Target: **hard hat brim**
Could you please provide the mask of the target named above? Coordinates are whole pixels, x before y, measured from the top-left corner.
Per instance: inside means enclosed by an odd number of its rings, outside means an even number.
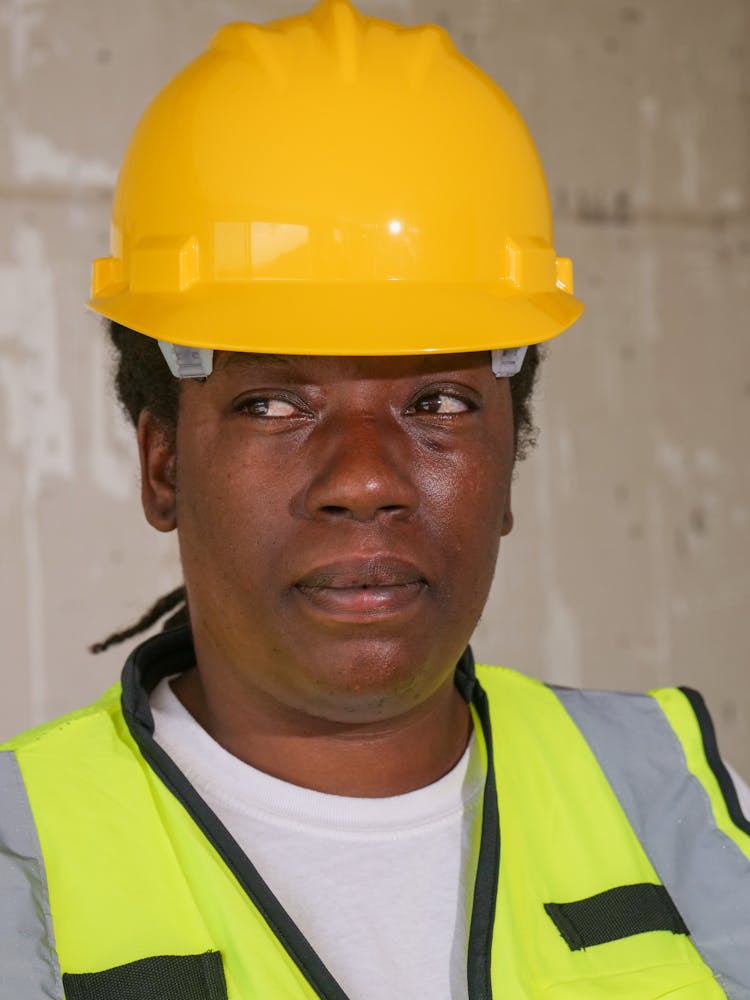
[[[575,322],[583,312],[583,304],[564,290],[521,294],[504,286],[394,282],[352,283],[269,282],[203,284],[178,294],[135,294],[127,292],[90,299],[90,309],[133,330],[174,344],[231,351],[307,355],[340,355],[379,356],[430,353],[458,353],[526,345],[551,340]]]

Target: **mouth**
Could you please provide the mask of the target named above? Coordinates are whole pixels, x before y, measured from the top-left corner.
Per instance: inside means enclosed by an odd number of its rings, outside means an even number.
[[[426,591],[428,585],[423,573],[413,564],[397,558],[382,556],[330,563],[313,570],[296,583],[294,589],[311,607],[329,617],[351,621],[360,620],[364,622],[395,616],[408,612]]]

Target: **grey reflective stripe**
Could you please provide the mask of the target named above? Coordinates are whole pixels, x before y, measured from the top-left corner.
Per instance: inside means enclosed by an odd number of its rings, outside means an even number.
[[[2,751],[0,755],[0,999],[5,1000],[63,1000],[64,996],[49,904],[46,874],[39,841],[22,776],[14,752]]]
[[[682,746],[656,700],[648,696],[552,688],[588,742],[654,867],[689,928],[692,941],[730,998],[750,999],[750,862],[734,841],[717,828],[708,796],[700,781],[688,771]]]

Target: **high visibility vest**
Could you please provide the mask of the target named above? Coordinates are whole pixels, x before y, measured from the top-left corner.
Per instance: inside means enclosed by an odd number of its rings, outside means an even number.
[[[711,723],[698,695],[675,688],[639,696],[557,689],[502,668],[474,667],[468,650],[457,667],[456,682],[471,708],[487,771],[481,820],[476,831],[477,870],[467,961],[470,1000],[588,1000],[592,998],[703,1000],[750,997],[750,830],[716,750]],[[0,748],[0,1000],[270,1000],[347,1000],[339,985],[226,829],[155,740],[147,694],[161,678],[190,667],[195,660],[188,630],[180,628],[147,641],[127,660],[122,682],[91,707],[26,733]]]

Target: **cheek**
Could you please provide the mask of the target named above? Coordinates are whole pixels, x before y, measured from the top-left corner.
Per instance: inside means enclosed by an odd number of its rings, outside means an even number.
[[[214,432],[211,428],[199,425],[194,428],[185,427],[183,448],[178,444],[177,482],[177,524],[183,561],[199,568],[201,574],[208,574],[211,565],[215,575],[228,574],[232,566],[243,565],[251,579],[253,568],[276,557],[276,549],[283,533],[281,526],[289,511],[283,496],[286,480],[280,469],[258,461],[248,450],[238,446],[232,429]]]
[[[446,454],[431,465],[425,492],[438,507],[465,532],[479,536],[499,530],[504,523],[510,502],[510,489],[513,467],[513,449],[512,430],[501,423],[497,431],[492,424],[473,443],[472,447],[456,454]]]
[[[428,504],[431,514],[429,518],[432,549],[440,554],[440,561],[444,568],[444,610],[446,621],[461,622],[461,627],[473,627],[483,608],[495,571],[501,537],[505,529],[510,509],[510,470],[501,453],[496,461],[484,447],[474,453],[471,461],[459,463],[447,476],[444,466],[433,479],[431,497]]]
[[[512,427],[504,420],[498,420],[495,425],[491,425],[471,457],[471,461],[463,467],[461,480],[457,485],[459,499],[455,506],[455,518],[461,551],[456,554],[457,561],[470,562],[469,572],[479,588],[489,587],[494,574],[501,537],[509,532],[512,525],[511,502],[511,483],[513,468],[513,442]]]

